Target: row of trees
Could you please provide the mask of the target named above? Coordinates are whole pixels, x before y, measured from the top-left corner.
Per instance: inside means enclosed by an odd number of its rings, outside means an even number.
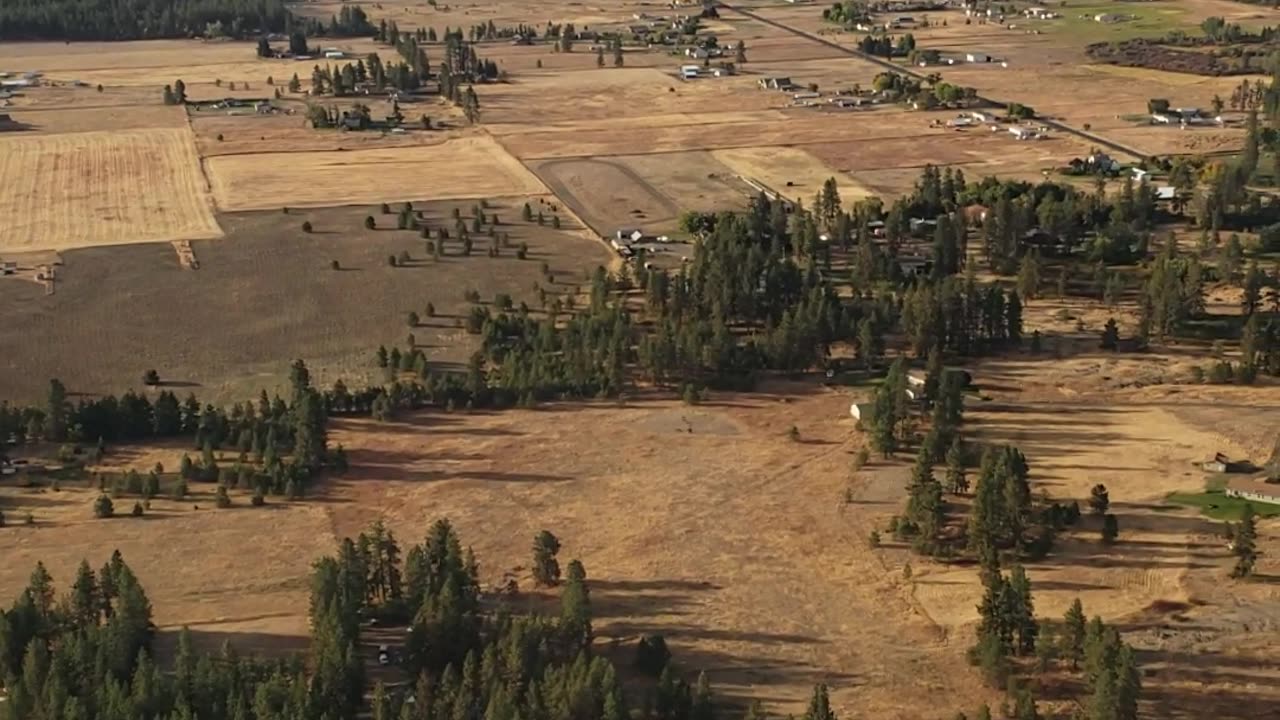
[[[200,404],[193,394],[181,403],[172,392],[162,390],[153,399],[130,391],[119,397],[108,395],[71,404],[64,384],[52,379],[47,401],[43,407],[0,404],[0,439],[27,442],[42,440],[54,442],[124,442],[167,437],[191,437],[195,447],[211,457],[213,448],[236,447],[243,453],[253,451],[256,457],[279,458],[286,453],[291,456],[291,465],[308,476],[331,460],[327,446],[327,409],[324,396],[311,387],[309,371],[300,359],[291,366],[289,401],[277,396],[271,400],[263,390],[257,402],[236,403],[229,409]],[[267,472],[277,463],[265,462]]]
[[[344,5],[327,23],[320,20],[299,18],[291,14],[282,0],[116,0],[108,4],[97,0],[7,0],[0,8],[0,40],[126,40],[191,37],[195,36],[245,38],[268,33],[291,33],[299,30],[311,35],[352,36],[371,35],[374,30],[361,7]]]

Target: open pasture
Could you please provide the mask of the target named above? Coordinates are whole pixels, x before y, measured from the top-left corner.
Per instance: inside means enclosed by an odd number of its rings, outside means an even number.
[[[211,157],[206,162],[219,210],[227,211],[326,206],[410,200],[425,196],[441,199],[526,196],[546,193],[540,182],[494,141],[482,135],[448,140],[436,145],[395,148],[362,149],[345,152],[260,153]]]
[[[375,206],[230,214],[220,216],[228,236],[215,241],[191,243],[201,269],[184,270],[167,242],[63,252],[56,294],[48,295],[35,283],[0,281],[0,307],[6,308],[0,343],[6,350],[6,372],[0,374],[0,398],[38,402],[51,377],[62,378],[74,392],[119,392],[140,386],[142,371],[155,367],[180,395],[191,390],[206,402],[235,402],[284,385],[291,358],[305,358],[317,382],[326,386],[342,376],[353,386],[377,379],[371,353],[381,344],[404,346],[411,332],[431,361],[448,364],[465,362],[475,342],[458,324],[466,310],[463,293],[474,288],[488,301],[502,291],[537,308],[533,285],[542,278],[539,265],[546,261],[558,278],[547,290],[572,288],[598,265],[608,265],[612,256],[601,242],[584,236],[572,218],[562,214],[563,231],[519,221],[521,200],[490,203],[489,213],[498,215],[513,244],[497,258],[487,258],[488,238],[477,234],[472,255],[465,258],[455,237],[439,261],[431,260],[417,231],[393,230],[395,215],[381,215]],[[452,208],[469,217],[473,202],[414,204],[431,228],[453,227]],[[405,267],[390,267],[387,258],[406,251],[411,259]],[[423,317],[422,325],[412,329],[405,321],[410,310]],[[529,244],[528,260],[517,260],[515,245]],[[374,215],[381,229],[364,230],[364,216]],[[426,318],[426,303],[433,303],[439,317]],[[302,222],[312,222],[313,234],[302,233]]]
[[[160,105],[138,107],[130,104],[78,109],[67,107],[55,109],[42,109],[37,105],[31,108],[14,108],[9,113],[16,122],[26,125],[29,129],[21,135],[42,134],[74,133],[89,130],[98,132],[107,131],[165,129],[181,129],[185,135],[187,120],[183,108]]]
[[[133,243],[157,240],[210,238],[220,236],[189,130],[184,128],[35,135],[19,134],[0,138],[0,209],[0,215],[8,219],[0,227],[0,251],[19,251]]]
[[[753,179],[788,197],[807,203],[819,192],[827,179],[834,177],[839,185],[842,199],[847,202],[852,202],[867,196],[866,190],[854,177],[834,169],[804,148],[792,147],[748,147],[713,151],[712,155],[739,175]]]

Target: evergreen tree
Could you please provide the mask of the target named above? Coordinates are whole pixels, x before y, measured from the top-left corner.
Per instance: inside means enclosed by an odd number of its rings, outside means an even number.
[[[533,545],[533,572],[535,581],[538,585],[547,586],[555,585],[560,579],[560,569],[556,556],[560,548],[560,542],[551,532],[543,530],[535,537]]]

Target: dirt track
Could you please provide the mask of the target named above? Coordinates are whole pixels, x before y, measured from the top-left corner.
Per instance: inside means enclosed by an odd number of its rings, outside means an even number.
[[[634,226],[651,227],[657,224],[669,223],[677,217],[681,208],[630,168],[620,163],[598,158],[572,158],[554,160],[533,164],[533,170],[555,195],[563,200],[577,216],[602,237],[611,237],[617,228]]]

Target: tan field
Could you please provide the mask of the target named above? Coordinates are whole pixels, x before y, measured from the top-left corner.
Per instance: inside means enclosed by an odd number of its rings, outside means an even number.
[[[206,162],[218,208],[228,211],[367,203],[416,199],[425,194],[444,199],[538,195],[546,192],[537,179],[496,143],[485,136],[452,139],[435,146],[336,152],[262,153],[251,155],[216,156]]]
[[[758,147],[717,150],[712,153],[715,158],[731,168],[740,175],[762,182],[776,191],[807,203],[819,192],[827,179],[834,177],[839,185],[843,200],[850,202],[866,197],[869,193],[857,180],[846,174],[835,172],[816,157],[804,149],[792,147]]]
[[[107,245],[155,240],[212,238],[222,234],[210,208],[208,193],[189,130],[183,128],[61,134],[0,138],[0,175],[7,179],[0,189],[0,214],[9,219],[0,228],[0,250],[15,251]]]

